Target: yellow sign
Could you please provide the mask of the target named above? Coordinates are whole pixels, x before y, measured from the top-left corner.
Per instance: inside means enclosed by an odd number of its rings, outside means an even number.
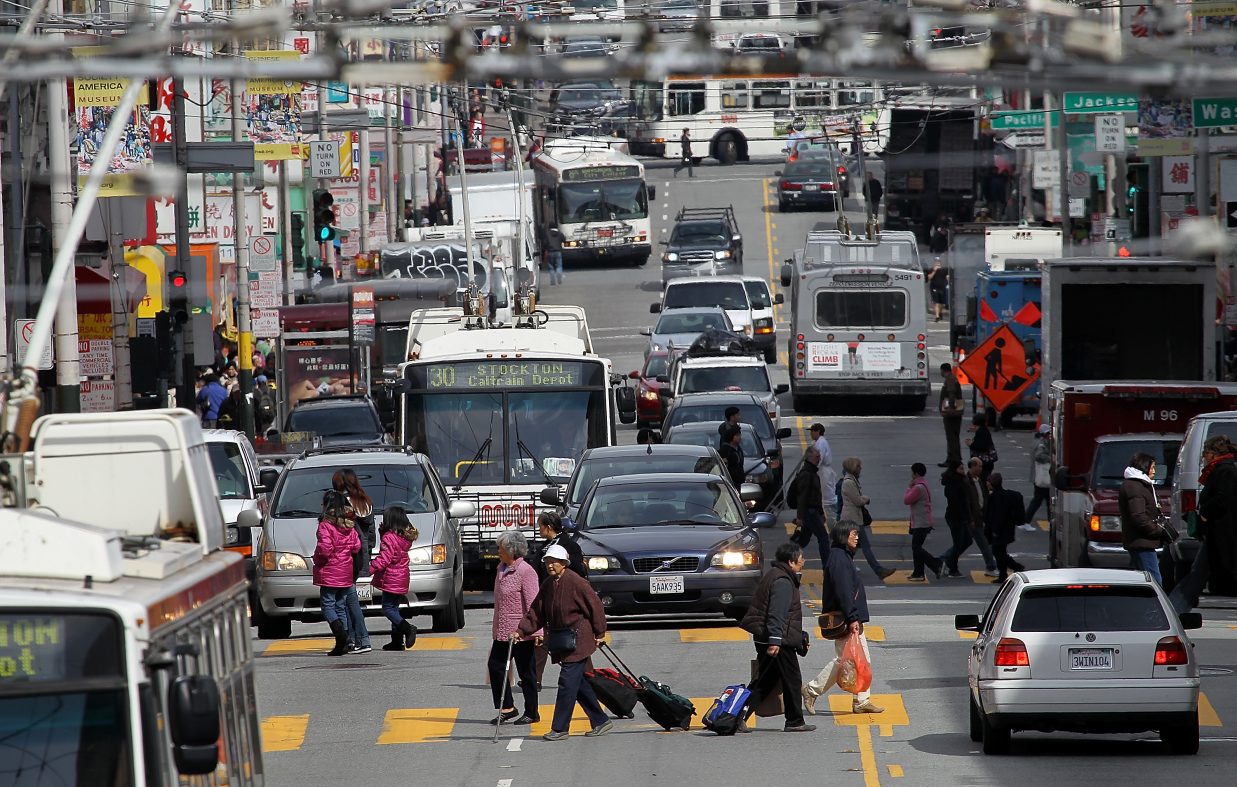
[[[254,143],[254,156],[257,161],[301,159],[302,147],[300,143],[301,121],[301,97],[302,83],[298,80],[256,78],[247,80],[243,108],[249,140]],[[301,58],[301,52],[276,50],[272,51],[246,51],[245,56],[251,60],[274,61],[293,61]]]
[[[302,89],[302,83],[297,80],[290,80],[267,78],[253,78],[246,81],[246,92],[252,95],[280,95],[299,94]],[[252,60],[281,61],[298,60],[303,56],[297,51],[269,50],[257,50],[255,51],[245,51],[244,56]]]
[[[78,335],[80,341],[111,341],[113,337],[112,315],[108,313],[78,313]]]
[[[123,95],[129,84],[129,80],[116,78],[74,78],[74,101],[77,106],[99,106],[112,107],[119,104]],[[144,85],[138,100],[139,105],[148,103],[149,85]]]
[[[146,293],[139,303],[137,313],[137,318],[153,318],[164,308],[165,254],[158,246],[144,246],[125,253],[125,262],[144,276],[146,283]]]
[[[1196,2],[1192,5],[1191,12],[1194,17],[1214,17],[1237,16],[1237,3],[1231,2],[1215,2],[1206,1],[1202,2]]]

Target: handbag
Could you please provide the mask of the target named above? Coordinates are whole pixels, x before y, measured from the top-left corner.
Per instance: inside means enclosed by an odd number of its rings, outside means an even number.
[[[839,611],[829,611],[818,616],[818,623],[822,638],[828,640],[837,640],[842,639],[847,635],[849,628],[845,618],[845,614]]]
[[[873,524],[873,519],[866,505],[861,509],[862,517],[862,527],[869,527]]]
[[[1168,517],[1161,516],[1157,519],[1157,523],[1160,527],[1162,531],[1162,540],[1167,544],[1171,544],[1177,542],[1181,537],[1179,532]]]
[[[999,455],[995,448],[986,451],[976,456],[985,464],[993,465],[997,463],[999,459]]]
[[[551,655],[568,655],[577,649],[577,633],[574,627],[548,628],[544,642],[545,646]]]

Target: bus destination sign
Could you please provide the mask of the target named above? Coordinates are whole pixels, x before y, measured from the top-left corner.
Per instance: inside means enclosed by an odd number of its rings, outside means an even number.
[[[628,165],[600,165],[563,170],[562,179],[567,182],[613,180],[627,178],[638,178],[640,174],[638,166]]]
[[[448,364],[431,364],[412,368],[420,379],[414,378],[414,387],[432,391],[445,389],[462,390],[522,388],[574,388],[600,385],[600,366],[570,361],[511,360],[499,361],[462,362]]]
[[[88,677],[122,675],[118,654],[120,650],[120,637],[117,623],[106,616],[55,612],[42,613],[0,612],[0,690],[9,683],[60,681]]]

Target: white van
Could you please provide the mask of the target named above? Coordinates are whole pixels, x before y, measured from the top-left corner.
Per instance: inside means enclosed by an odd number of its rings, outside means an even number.
[[[742,277],[736,275],[672,280],[666,286],[661,304],[653,303],[649,311],[659,314],[663,309],[682,308],[717,307],[725,310],[736,332],[753,337],[753,319],[752,306]]]
[[[1188,535],[1187,516],[1196,510],[1201,485],[1199,479],[1203,467],[1202,456],[1203,445],[1209,438],[1224,434],[1237,443],[1237,410],[1199,414],[1189,420],[1178,455],[1171,498],[1171,512],[1173,523],[1183,537],[1169,548],[1176,565],[1177,576],[1181,577],[1192,565],[1198,550],[1198,541]]]

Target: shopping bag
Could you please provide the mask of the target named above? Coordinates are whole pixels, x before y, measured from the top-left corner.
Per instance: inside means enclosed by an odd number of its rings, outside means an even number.
[[[856,695],[869,689],[872,681],[871,667],[865,655],[859,633],[852,631],[845,644],[837,668],[837,683],[843,690]]]
[[[765,695],[755,710],[755,714],[759,717],[772,717],[784,715],[783,696],[779,685]],[[759,677],[758,660],[754,659],[751,662],[751,681],[748,685],[753,685]]]

